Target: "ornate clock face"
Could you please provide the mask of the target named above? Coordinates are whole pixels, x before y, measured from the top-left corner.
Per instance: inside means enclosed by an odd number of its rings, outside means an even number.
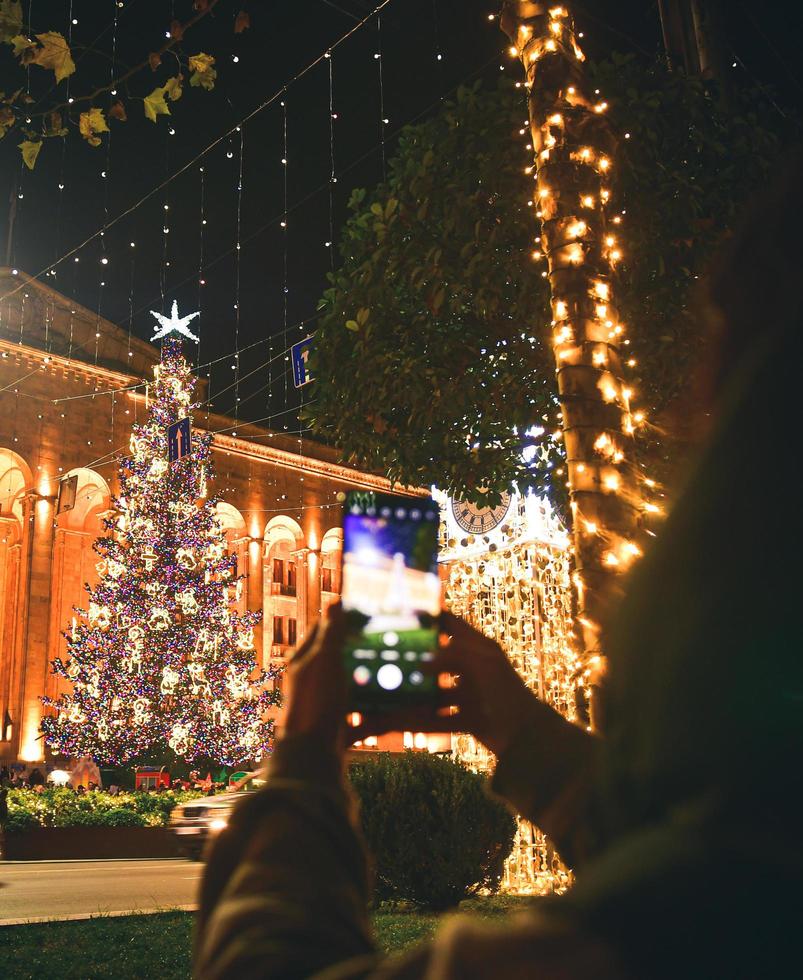
[[[511,502],[511,495],[503,492],[501,503],[495,507],[480,508],[474,504],[458,499],[453,499],[451,503],[453,517],[460,528],[469,533],[476,534],[482,534],[487,533],[497,527],[503,520],[508,512]]]

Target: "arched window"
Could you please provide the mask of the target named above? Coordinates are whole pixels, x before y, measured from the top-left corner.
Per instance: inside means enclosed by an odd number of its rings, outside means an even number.
[[[329,529],[324,535],[321,544],[321,560],[320,564],[321,584],[321,609],[322,613],[339,597],[341,590],[341,568],[343,541],[343,533],[341,527]]]
[[[299,567],[299,558],[304,545],[304,537],[300,527],[290,516],[278,515],[270,520],[265,530],[263,581],[264,587],[263,632],[265,657],[272,665],[283,665],[289,653],[303,634],[303,624],[299,622],[299,611],[303,610],[306,593],[306,584],[303,566]]]
[[[85,585],[93,586],[98,582],[102,568],[102,560],[93,547],[95,540],[107,533],[103,523],[103,516],[109,510],[111,497],[109,486],[100,474],[88,468],[79,468],[70,471],[60,479],[57,490],[53,552],[51,571],[51,613],[48,638],[48,660],[67,655],[67,642],[63,632],[70,630],[75,615],[74,607],[87,608],[88,598]],[[69,686],[66,680],[49,674],[46,681],[46,694],[56,697]]]
[[[227,550],[229,554],[234,554],[237,560],[236,576],[248,574],[248,546],[249,540],[246,529],[245,519],[238,509],[226,502],[219,502],[216,506],[216,516],[219,524],[225,533]],[[244,580],[238,588],[237,612],[244,613],[248,605]]]

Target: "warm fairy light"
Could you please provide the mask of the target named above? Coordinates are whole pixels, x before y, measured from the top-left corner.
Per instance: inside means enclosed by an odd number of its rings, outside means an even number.
[[[568,11],[562,6],[557,6],[549,9],[549,16],[553,19],[564,18],[568,17]]]
[[[650,478],[646,477],[644,479],[645,486],[646,485],[651,488],[655,488],[656,486],[656,481]]]
[[[622,435],[631,435],[644,416],[642,412],[629,413],[630,390],[622,381],[619,356],[610,356],[619,344],[628,345],[623,324],[617,323],[614,287],[600,277],[597,229],[606,225],[603,209],[611,200],[611,189],[596,182],[606,183],[615,163],[608,153],[603,120],[599,118],[610,106],[587,79],[579,86],[584,55],[578,45],[572,22],[558,23],[557,8],[549,9],[549,21],[542,6],[521,4],[505,7],[516,31],[521,20],[537,25],[538,35],[523,60],[526,69],[531,128],[541,133],[541,144],[535,159],[539,181],[548,175],[553,186],[550,203],[541,202],[535,213],[549,231],[549,248],[541,250],[549,263],[542,276],[551,279],[554,353],[562,377],[560,398],[567,431],[590,423],[594,413],[574,409],[574,395],[591,406],[596,396],[587,386],[595,383],[599,393],[597,398],[611,407],[600,411],[592,443],[579,439],[568,482],[577,535],[573,545],[582,568],[620,572],[642,553],[632,539],[635,526],[634,508],[615,509],[607,519],[584,520],[575,506],[584,493],[594,494],[597,477],[603,493],[621,495],[629,501],[638,499],[630,487],[638,475],[628,463],[629,449]],[[578,585],[579,606],[577,620],[583,627],[583,647],[587,660],[579,662],[579,675],[588,681],[595,663],[601,666],[600,630],[594,604],[596,588],[586,598]],[[573,184],[581,167],[554,169],[550,165],[557,155],[595,170],[582,193]],[[622,259],[623,252],[614,235],[603,234],[598,241],[609,271]],[[539,79],[534,62],[550,50],[559,54],[544,65],[545,79]],[[567,266],[580,266],[588,261],[588,274],[583,276],[579,268],[564,280],[559,275]],[[582,530],[607,542],[604,555],[582,534]],[[577,218],[577,201],[582,213],[597,212],[586,222]],[[622,224],[621,213],[608,219],[613,227]],[[593,319],[587,313],[589,297],[595,306]],[[566,481],[563,465],[552,472]],[[537,11],[530,19],[513,11]],[[563,298],[556,300],[554,292],[559,283]],[[577,322],[567,323],[569,308]],[[642,513],[653,513],[640,500]],[[628,358],[627,366],[635,366],[635,358]],[[571,105],[564,115],[558,110]]]
[[[566,257],[570,264],[577,265],[582,264],[584,260],[584,252],[582,246],[578,244],[571,244],[566,251]]]
[[[601,386],[601,390],[603,397],[606,402],[614,402],[617,397],[617,392],[615,387],[612,384],[608,383]]]
[[[568,533],[555,516],[547,501],[515,495],[503,526],[490,533],[490,543],[478,537],[474,545],[458,545],[458,539],[449,540],[451,517],[443,524],[443,545],[440,559],[448,570],[444,605],[500,644],[529,689],[569,720],[577,720],[577,696],[586,682],[576,647],[571,611],[573,578],[578,592],[582,592],[582,578],[572,572]],[[566,887],[567,873],[556,869],[547,840],[523,819],[505,870],[505,887],[551,894]],[[468,734],[453,735],[451,746],[455,756],[474,770],[490,772],[496,761],[483,745]]]
[[[653,503],[649,502],[645,502],[643,506],[645,511],[649,513],[657,514],[661,514],[661,508]]]
[[[538,197],[543,200],[547,199],[551,193],[550,189],[546,187],[541,187],[538,191]]]
[[[594,449],[599,452],[608,452],[614,447],[610,436],[606,433],[601,433],[595,441],[594,444]]]
[[[513,45],[511,45],[508,50],[511,57],[516,57],[519,55],[519,51],[517,47]]]
[[[271,748],[273,728],[266,711],[277,703],[273,671],[259,672],[254,655],[254,633],[260,614],[236,611],[244,580],[236,575],[237,558],[227,551],[225,532],[217,517],[213,500],[198,504],[211,463],[210,436],[192,434],[190,458],[170,468],[164,459],[166,427],[191,413],[194,377],[177,341],[164,341],[146,421],[133,429],[129,456],[120,462],[120,492],[104,522],[107,535],[99,540],[98,584],[89,591],[88,611],[75,617],[67,638],[68,657],[54,662],[54,672],[69,681],[69,690],[43,701],[53,712],[42,721],[43,740],[59,754],[79,757],[87,754],[113,765],[148,751],[154,743],[165,742],[186,761],[206,756],[228,765],[257,759]]]

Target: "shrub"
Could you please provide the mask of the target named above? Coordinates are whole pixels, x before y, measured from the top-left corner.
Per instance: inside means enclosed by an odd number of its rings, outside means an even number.
[[[130,809],[119,807],[118,808],[110,809],[102,813],[102,823],[100,825],[108,827],[138,827],[147,826],[148,822],[144,816]],[[97,816],[101,816],[99,812]]]
[[[407,900],[419,906],[441,910],[455,904],[482,889],[498,890],[505,860],[510,851],[517,825],[505,806],[486,794],[486,778],[447,758],[425,753],[408,752],[400,757],[383,754],[351,765],[349,776],[360,803],[363,832],[374,856],[376,876],[375,900]]]
[[[8,813],[3,823],[3,828],[6,833],[19,833],[30,830],[40,825],[34,814],[20,807],[9,804]]]
[[[80,795],[67,788],[48,787],[41,794],[28,789],[11,789],[8,794],[9,810],[19,815],[4,823],[6,831],[11,833],[20,832],[33,826],[54,827],[87,826],[167,826],[171,810],[180,802],[203,795],[195,791],[186,791],[155,793],[122,793],[114,797],[104,792],[93,792]]]

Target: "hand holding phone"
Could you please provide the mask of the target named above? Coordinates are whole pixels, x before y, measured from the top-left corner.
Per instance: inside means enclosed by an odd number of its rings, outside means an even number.
[[[347,676],[349,710],[372,713],[436,705],[438,692],[436,676],[424,666],[434,659],[438,643],[441,589],[437,566],[438,506],[432,499],[354,491],[347,494],[344,510],[344,533],[342,602],[346,617],[344,664]]]

